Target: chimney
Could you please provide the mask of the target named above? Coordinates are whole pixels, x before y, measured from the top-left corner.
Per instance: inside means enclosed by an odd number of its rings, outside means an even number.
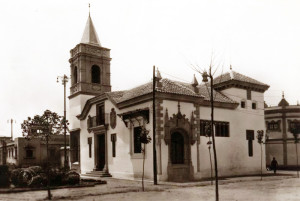
[[[191,84],[193,87],[195,93],[199,93],[199,88],[196,86],[198,86],[198,82],[195,76],[195,73],[194,76],[193,80]]]
[[[158,69],[157,70],[156,81],[155,79],[156,83],[156,87],[157,89],[161,89],[162,88],[162,84],[161,80],[162,78],[160,73]]]

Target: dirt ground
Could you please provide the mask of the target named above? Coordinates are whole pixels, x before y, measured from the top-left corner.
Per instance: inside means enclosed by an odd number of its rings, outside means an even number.
[[[195,182],[182,184],[165,182],[158,185],[154,185],[150,182],[146,182],[146,192],[141,192],[141,183],[137,181],[120,180],[112,179],[108,179],[108,185],[98,185],[94,187],[60,189],[52,190],[53,200],[79,200],[98,201],[102,200],[109,201],[130,201],[134,200],[143,201],[175,201],[179,200],[196,201],[203,200],[207,201],[211,200],[215,200],[215,186],[210,184],[210,182]],[[220,181],[219,190],[220,200],[247,200],[270,200],[274,201],[291,200],[300,200],[300,178],[293,176],[269,176],[263,178],[262,182],[259,177],[245,177],[233,178]],[[0,200],[44,200],[47,194],[47,191],[30,191],[32,192],[13,193],[13,194],[0,194]]]

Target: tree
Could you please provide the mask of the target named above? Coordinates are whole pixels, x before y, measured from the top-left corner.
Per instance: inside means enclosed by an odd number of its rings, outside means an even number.
[[[143,145],[142,151],[143,155],[143,166],[142,181],[142,189],[144,192],[144,174],[145,158],[145,148],[146,144],[150,143],[151,141],[151,137],[149,135],[149,130],[147,130],[143,125],[141,128],[140,140]]]
[[[214,62],[213,53],[211,59],[208,70],[208,73],[204,68],[204,70],[197,66],[192,65],[192,69],[202,75],[203,81],[204,82],[209,95],[210,95],[211,116],[210,130],[212,139],[213,153],[214,158],[215,176],[215,201],[219,201],[219,197],[218,178],[218,172],[217,155],[215,139],[214,126],[214,101],[216,97],[217,93],[216,92],[214,97],[214,75],[218,69],[219,65],[217,65],[215,70],[213,73],[213,68],[215,67]],[[221,81],[223,77],[223,70],[220,79]],[[207,85],[208,82],[210,86]],[[208,79],[209,77],[210,81]],[[210,92],[209,90],[210,87]]]
[[[48,150],[48,142],[52,135],[56,135],[61,134],[62,128],[63,130],[64,121],[63,117],[58,115],[58,114],[49,110],[46,110],[41,116],[39,115],[35,115],[34,118],[28,117],[28,119],[24,121],[21,125],[22,131],[23,136],[29,140],[33,138],[40,138],[46,141],[47,158],[46,156],[47,165],[46,163],[48,182],[47,180],[48,199],[51,199],[50,185],[49,170],[49,164],[48,155],[49,157]]]

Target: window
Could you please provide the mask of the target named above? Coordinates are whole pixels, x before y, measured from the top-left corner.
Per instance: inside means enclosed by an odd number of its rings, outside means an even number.
[[[97,125],[104,125],[105,123],[105,116],[104,105],[98,105],[97,108]]]
[[[89,137],[88,139],[89,153],[89,158],[93,157],[92,156],[92,137]]]
[[[215,136],[220,137],[229,137],[229,122],[215,121],[214,122],[215,128],[214,126],[215,132]],[[211,121],[207,120],[200,120],[200,136],[211,136]]]
[[[13,148],[15,149],[15,159],[17,159],[17,147]]]
[[[96,83],[100,84],[100,68],[98,66],[94,65],[93,65],[91,70],[92,76],[91,74],[92,80],[91,79],[92,83]]]
[[[245,108],[246,106],[246,102],[245,101],[241,101],[241,108]]]
[[[256,103],[252,103],[252,109],[256,109],[257,105],[256,107]]]
[[[15,149],[15,159],[18,159],[18,150],[16,146]]]
[[[206,120],[200,120],[200,136],[210,136],[211,134],[210,121]]]
[[[116,134],[111,134],[112,149],[112,157],[116,157],[116,144],[117,138]]]
[[[251,90],[249,89],[247,89],[247,100],[251,100]]]
[[[296,132],[296,133],[300,132],[300,121],[296,119],[292,120],[288,120],[288,131],[291,132]]]
[[[215,122],[215,136],[220,137],[229,137],[229,122]]]
[[[254,134],[254,130],[246,130],[246,140],[248,140],[248,153],[249,157],[252,157],[253,155],[253,146]]]
[[[31,149],[26,149],[26,158],[33,158],[33,150]]]
[[[270,121],[272,122],[268,122],[267,127],[268,130],[273,131],[280,131],[280,121],[275,121],[277,122],[274,121]]]
[[[77,68],[75,65],[73,72],[73,84],[76,84],[78,81],[78,77],[76,76],[78,76],[77,72]]]
[[[50,148],[49,151],[49,156],[50,160],[55,160],[56,158],[56,152],[55,148]]]
[[[134,127],[134,153],[141,153],[142,151],[141,141],[140,140],[142,128],[140,126],[138,127]]]

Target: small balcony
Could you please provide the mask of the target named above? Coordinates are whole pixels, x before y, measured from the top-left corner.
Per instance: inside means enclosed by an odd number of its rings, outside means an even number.
[[[88,116],[87,124],[87,128],[90,129],[97,127],[104,126],[107,124],[108,124],[108,118],[109,116],[108,115],[110,114],[106,113],[104,115],[100,116]]]

